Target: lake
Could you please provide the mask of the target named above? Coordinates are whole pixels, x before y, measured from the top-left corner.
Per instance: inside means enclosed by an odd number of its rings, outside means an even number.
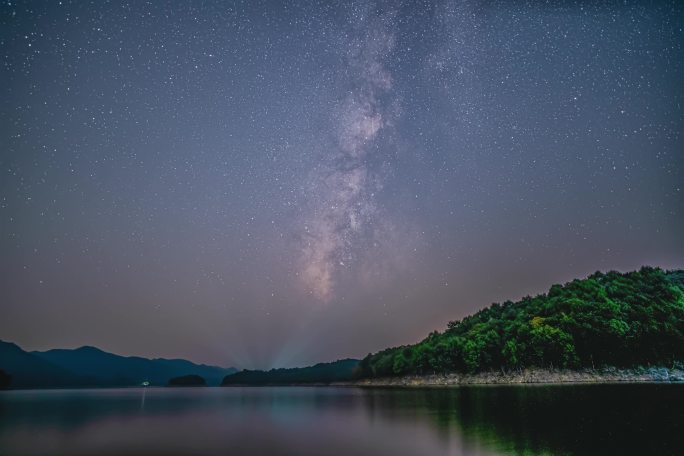
[[[659,384],[631,385],[462,387],[451,389],[369,389],[345,387],[183,388],[149,388],[73,390],[32,390],[0,392],[0,455],[111,455],[134,454],[159,455],[205,454],[332,455],[384,455],[617,454],[638,454],[651,455],[684,454],[684,385]]]

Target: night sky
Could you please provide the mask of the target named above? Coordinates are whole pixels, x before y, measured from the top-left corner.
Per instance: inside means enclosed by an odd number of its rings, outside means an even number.
[[[546,291],[551,285],[602,270],[633,270],[645,264],[667,268],[684,267],[684,10],[679,1],[505,1],[401,2],[255,1],[233,2],[43,2],[3,1],[0,11],[0,338],[33,349],[93,345],[119,354],[173,357],[244,368],[269,368],[356,357],[393,345],[417,342],[428,333],[494,302]]]

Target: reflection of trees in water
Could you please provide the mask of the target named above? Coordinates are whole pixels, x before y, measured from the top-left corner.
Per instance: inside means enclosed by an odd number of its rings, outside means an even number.
[[[445,435],[454,430],[461,434],[466,442],[484,444],[504,453],[525,454],[678,454],[684,446],[684,385],[657,385],[518,386],[473,387],[415,390],[369,390],[369,407],[379,413],[388,413],[395,418],[422,419],[429,418]]]

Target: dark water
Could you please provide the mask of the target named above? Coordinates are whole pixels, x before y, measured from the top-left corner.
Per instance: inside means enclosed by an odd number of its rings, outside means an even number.
[[[647,455],[684,454],[684,385],[657,385],[480,387],[453,389],[400,390],[344,388],[249,388],[66,390],[0,392],[0,455],[120,455],[127,454],[166,455],[195,454],[389,455],[606,454],[642,454]]]

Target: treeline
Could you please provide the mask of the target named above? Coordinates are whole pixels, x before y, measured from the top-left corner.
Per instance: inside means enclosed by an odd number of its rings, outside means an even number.
[[[266,385],[307,384],[319,383],[326,384],[334,382],[348,381],[352,379],[354,369],[360,361],[356,359],[344,359],[329,363],[320,363],[312,366],[299,368],[289,368],[273,369],[268,371],[256,370],[245,370],[226,376],[222,382],[222,386],[241,385],[253,385],[257,386]]]
[[[564,285],[553,285],[547,293],[513,302],[496,303],[460,321],[451,321],[444,332],[434,332],[418,344],[391,348],[365,357],[354,371],[354,378],[361,378],[457,372],[468,373],[490,370],[508,371],[527,367],[570,368],[609,366],[626,367],[645,365],[671,365],[684,359],[684,270],[665,272],[659,268],[643,267],[638,271],[626,273],[611,272],[594,274],[585,279],[577,279]]]

